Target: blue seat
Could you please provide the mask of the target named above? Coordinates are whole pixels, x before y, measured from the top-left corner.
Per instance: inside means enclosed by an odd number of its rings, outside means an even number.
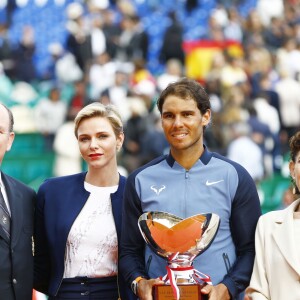
[[[68,5],[76,0],[67,0],[61,5],[57,5],[54,0],[48,0],[44,6],[40,7],[36,5],[34,0],[29,0],[28,4],[24,7],[15,10],[13,17],[13,25],[8,32],[13,44],[17,43],[21,36],[23,26],[26,24],[32,25],[36,31],[36,62],[38,74],[43,74],[47,66],[46,62],[50,55],[47,51],[49,43],[56,42],[65,43],[66,35],[66,30],[65,26],[66,16],[65,9]],[[211,10],[216,7],[216,0],[211,0],[199,1],[198,7],[189,13],[185,10],[185,1],[161,0],[160,5],[158,10],[153,10],[147,1],[141,1],[135,0],[132,2],[136,7],[137,11],[142,20],[144,26],[150,37],[150,44],[159,44],[169,21],[167,17],[168,12],[175,9],[178,15],[178,18],[182,23],[184,27],[184,38],[190,40],[197,40],[202,38],[205,34],[207,23]],[[159,71],[159,64],[155,64],[159,53],[159,46],[150,46],[150,50],[148,66],[152,66],[151,71],[156,75]],[[238,8],[244,18],[257,3],[257,0],[245,0]],[[0,10],[0,19],[4,18],[5,10]]]

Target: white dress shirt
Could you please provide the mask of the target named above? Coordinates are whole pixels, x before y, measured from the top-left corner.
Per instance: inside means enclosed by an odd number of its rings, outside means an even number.
[[[9,213],[11,216],[10,208],[7,195],[4,184],[3,183],[1,175],[1,171],[0,174],[0,184],[1,192],[3,196],[5,202]]]

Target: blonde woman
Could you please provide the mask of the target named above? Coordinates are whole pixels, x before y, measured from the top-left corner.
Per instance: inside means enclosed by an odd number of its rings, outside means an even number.
[[[131,299],[131,291],[124,286],[122,278],[118,274],[118,248],[122,218],[121,211],[125,178],[118,173],[117,164],[117,153],[122,146],[124,138],[122,121],[119,114],[113,106],[105,106],[99,103],[93,103],[80,110],[75,119],[75,134],[80,152],[88,167],[88,171],[82,173],[49,179],[44,182],[39,189],[36,209],[35,232],[35,240],[36,246],[35,261],[34,284],[35,289],[49,295],[49,300],[72,299],[120,299]]]

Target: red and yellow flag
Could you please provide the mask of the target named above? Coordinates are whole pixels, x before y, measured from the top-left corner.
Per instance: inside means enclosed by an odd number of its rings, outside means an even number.
[[[243,47],[239,42],[230,40],[219,41],[205,40],[201,40],[197,41],[188,41],[184,42],[183,47],[186,54],[186,63],[185,61],[186,69],[186,75],[189,77],[204,83],[207,73],[211,70],[212,60],[214,55],[218,52],[222,52],[226,50],[228,54],[235,57],[239,57],[243,56]]]

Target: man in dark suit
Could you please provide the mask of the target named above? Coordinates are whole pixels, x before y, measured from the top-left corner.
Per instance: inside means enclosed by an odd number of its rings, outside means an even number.
[[[0,195],[0,300],[32,300],[33,270],[33,249],[32,244],[34,208],[34,204],[36,195],[35,191],[25,185],[19,181],[3,173],[0,168],[0,185],[1,190]],[[12,113],[7,107],[0,103],[0,167],[5,154],[11,148],[14,138],[13,126],[14,122]]]

